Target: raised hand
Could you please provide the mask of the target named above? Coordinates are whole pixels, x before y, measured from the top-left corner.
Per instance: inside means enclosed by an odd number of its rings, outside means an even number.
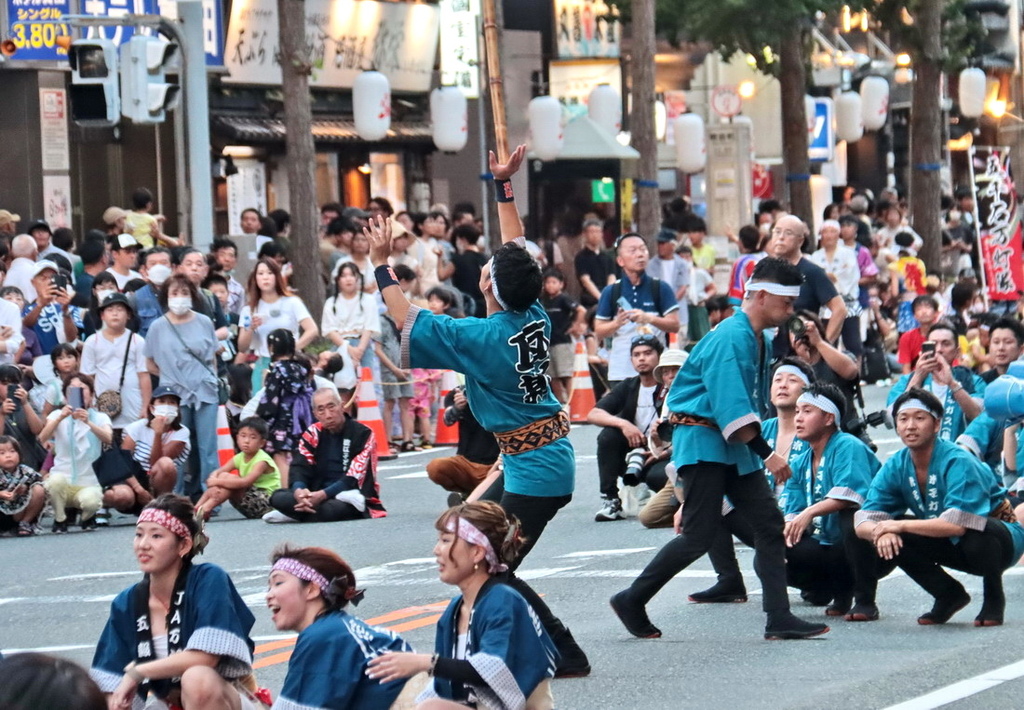
[[[390,220],[379,214],[376,218],[371,217],[368,222],[368,226],[364,227],[363,231],[370,244],[370,256],[371,262],[375,267],[387,264],[391,252],[392,228]]]
[[[495,180],[506,180],[512,177],[519,169],[526,155],[526,148],[525,144],[520,144],[512,153],[509,157],[506,163],[499,163],[495,154],[493,151],[489,151],[489,168]]]

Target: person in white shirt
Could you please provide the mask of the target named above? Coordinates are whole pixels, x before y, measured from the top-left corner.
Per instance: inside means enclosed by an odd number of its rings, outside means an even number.
[[[841,242],[840,237],[841,228],[839,222],[834,220],[825,220],[819,230],[820,248],[809,257],[810,261],[821,267],[835,286],[836,290],[843,300],[847,311],[842,330],[843,342],[846,349],[858,358],[863,352],[863,344],[860,334],[860,316],[862,311],[859,301],[859,290],[860,270],[856,252]],[[823,306],[821,315],[824,320],[831,318],[831,311]]]
[[[680,323],[680,334],[686,334],[688,326],[688,303],[686,299],[691,280],[691,264],[675,253],[678,242],[676,233],[669,229],[662,228],[656,236],[657,251],[656,256],[647,264],[647,275],[658,279],[671,287],[675,295],[676,301],[679,305]]]
[[[343,262],[340,267],[335,278],[335,295],[328,299],[323,309],[321,331],[340,350],[344,347],[354,364],[361,367],[369,367],[376,372],[379,368],[372,341],[381,337],[381,324],[376,299],[364,291],[364,277],[358,266],[352,262]]]
[[[250,275],[247,285],[247,303],[241,310],[237,362],[244,363],[247,353],[252,349],[258,357],[253,369],[252,382],[253,392],[263,387],[263,375],[270,364],[270,354],[267,344],[267,336],[274,330],[281,328],[290,330],[296,337],[296,351],[304,350],[319,334],[319,330],[302,300],[291,294],[278,265],[271,259],[261,259]]]
[[[12,241],[11,248],[12,260],[3,284],[9,286],[14,286],[20,289],[24,298],[27,303],[35,301],[37,297],[36,291],[32,283],[38,252],[35,240],[27,234],[17,235]]]
[[[80,368],[83,373],[94,377],[98,395],[110,391],[119,392],[121,403],[120,412],[112,416],[112,424],[116,431],[141,418],[148,409],[152,383],[148,370],[144,352],[145,339],[127,329],[127,323],[133,312],[128,298],[119,292],[108,296],[98,307],[104,328],[86,339],[82,352]]]
[[[142,275],[135,270],[141,245],[131,234],[121,234],[111,240],[111,251],[112,265],[106,270],[115,276],[119,290],[123,291],[127,283],[134,279],[143,279]]]
[[[5,299],[0,299],[0,365],[9,364],[16,364],[20,359],[25,342],[22,332],[22,324],[21,311],[15,303]]]
[[[433,288],[450,277],[454,271],[454,265],[444,257],[444,252],[440,244],[449,230],[449,219],[445,213],[436,210],[429,213],[421,225],[422,235],[414,239],[407,250],[419,265],[419,293],[423,296]]]

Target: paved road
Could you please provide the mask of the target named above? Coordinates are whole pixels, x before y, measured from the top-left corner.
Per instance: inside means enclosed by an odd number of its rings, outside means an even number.
[[[634,521],[594,524],[598,500],[593,428],[580,427],[570,435],[579,452],[576,499],[558,515],[522,569],[589,652],[595,670],[588,679],[557,681],[554,690],[558,708],[805,708],[844,707],[885,708],[926,696],[905,708],[934,708],[952,702],[955,708],[1018,708],[1024,672],[1024,652],[1017,649],[1024,622],[1024,601],[1019,566],[1007,578],[1007,624],[1000,628],[977,630],[970,625],[980,603],[980,580],[960,575],[977,601],[945,627],[918,627],[914,621],[931,600],[906,577],[894,576],[880,584],[881,621],[871,624],[836,623],[824,639],[801,642],[762,641],[763,622],[750,550],[740,547],[739,555],[752,596],[750,604],[722,606],[688,605],[685,594],[711,584],[713,574],[703,559],[667,586],[648,608],[665,637],[651,641],[632,639],[607,609],[607,597],[627,585],[672,532],[645,530]],[[424,463],[444,451],[408,454],[382,466],[382,496],[391,514],[387,519],[315,526],[271,526],[226,513],[209,525],[212,541],[204,560],[225,566],[255,613],[260,682],[277,692],[284,677],[290,640],[273,629],[262,600],[270,552],[278,542],[326,545],[341,552],[353,565],[368,594],[356,614],[400,630],[419,650],[432,648],[433,623],[453,591],[437,581],[432,563],[433,521],[444,505],[445,495],[425,478]],[[0,647],[6,649],[50,649],[87,665],[113,595],[137,579],[131,548],[132,526],[124,517],[114,527],[91,534],[0,540],[4,579],[0,584]],[[872,432],[884,453],[896,448],[895,432],[882,429]],[[880,405],[884,393],[873,387],[868,392],[869,409]],[[803,606],[794,593],[794,608],[810,617],[823,612]]]

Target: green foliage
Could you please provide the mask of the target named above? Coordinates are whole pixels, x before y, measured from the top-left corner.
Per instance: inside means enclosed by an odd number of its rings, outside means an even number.
[[[904,22],[904,10],[913,18],[923,0],[881,0],[872,12],[890,35],[890,45],[909,52],[915,61],[929,59],[938,62],[944,72],[955,71],[966,66],[984,41],[986,33],[977,15],[965,13],[966,0],[943,0],[942,56],[926,58],[922,56],[923,37],[917,26]]]

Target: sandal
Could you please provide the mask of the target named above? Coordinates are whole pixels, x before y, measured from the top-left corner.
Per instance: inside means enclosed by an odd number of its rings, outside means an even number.
[[[35,536],[35,531],[34,527],[31,522],[23,521],[19,522],[17,536],[22,537]]]
[[[399,448],[399,452],[418,452],[424,450],[417,446],[410,440],[407,441],[402,441]]]

